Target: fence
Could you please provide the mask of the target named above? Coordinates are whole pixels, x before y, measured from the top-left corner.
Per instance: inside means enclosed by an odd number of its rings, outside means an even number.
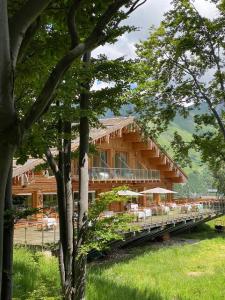
[[[176,205],[171,203],[166,205],[162,205],[157,207],[143,208],[129,213],[134,215],[134,223],[138,224],[142,228],[156,228],[156,227],[168,224],[176,224],[181,222],[185,222],[189,220],[214,218],[225,214],[225,199],[219,199],[221,200],[216,200],[197,202],[190,204],[180,204]],[[24,221],[17,224],[14,231],[14,244],[35,245],[43,246],[46,244],[54,244],[58,242],[59,238],[59,227],[58,222],[50,222],[46,224],[46,220],[40,221]],[[108,215],[110,218],[113,214]]]

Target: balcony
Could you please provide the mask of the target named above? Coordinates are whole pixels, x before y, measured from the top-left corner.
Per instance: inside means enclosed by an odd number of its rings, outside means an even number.
[[[94,167],[90,169],[89,170],[89,179],[95,181],[104,181],[111,180],[109,181],[115,180],[138,181],[136,180],[142,181],[144,180],[149,181],[149,180],[153,181],[160,180],[160,172],[157,170],[136,169],[120,168],[110,168],[98,167]]]

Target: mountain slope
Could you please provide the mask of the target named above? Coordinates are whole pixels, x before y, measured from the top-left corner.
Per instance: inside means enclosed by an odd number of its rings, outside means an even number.
[[[191,141],[192,137],[192,135],[195,131],[195,125],[194,121],[195,115],[203,114],[207,112],[208,110],[207,106],[206,104],[202,104],[198,109],[194,108],[190,112],[189,116],[187,118],[183,118],[180,114],[177,114],[173,121],[170,124],[167,131],[160,135],[159,139],[159,143],[169,152],[172,157],[173,155],[173,151],[171,148],[170,144],[173,139],[174,134],[176,131],[180,135],[181,135],[184,141],[187,142]],[[190,156],[192,163],[192,168],[188,167],[184,168],[185,170],[188,174],[194,171],[202,171],[202,169],[206,167],[205,166],[201,161],[200,153],[196,152],[195,150],[191,150],[190,152]]]

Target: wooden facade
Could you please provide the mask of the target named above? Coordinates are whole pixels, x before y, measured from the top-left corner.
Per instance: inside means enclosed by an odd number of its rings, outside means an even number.
[[[118,186],[125,185],[134,190],[139,191],[155,187],[160,187],[172,189],[174,183],[182,183],[186,181],[187,177],[178,165],[151,139],[144,138],[138,126],[132,117],[120,117],[101,120],[102,124],[102,128],[92,129],[90,135],[93,143],[96,147],[97,153],[90,155],[89,168],[89,191],[96,195],[101,192],[106,191]],[[54,176],[50,176],[48,170],[35,172],[35,167],[44,162],[40,159],[30,159],[23,166],[15,164],[13,172],[13,192],[14,196],[22,195],[31,197],[30,203],[34,207],[43,207],[43,196],[56,194],[56,185]],[[72,179],[74,193],[78,192],[77,160],[72,161]],[[75,151],[79,145],[79,140],[77,139],[72,142],[72,150]],[[119,203],[110,208],[117,211],[123,210]],[[141,205],[146,206],[146,196],[139,200]],[[168,200],[171,200],[171,195],[168,195]],[[52,154],[58,153],[54,149]]]

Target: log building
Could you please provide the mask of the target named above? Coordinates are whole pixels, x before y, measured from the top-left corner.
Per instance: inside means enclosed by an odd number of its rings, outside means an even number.
[[[186,175],[178,165],[171,159],[167,153],[160,148],[152,139],[144,137],[133,117],[118,117],[118,118],[101,119],[102,128],[95,129],[91,129],[90,136],[93,144],[96,146],[97,152],[89,157],[89,195],[90,201],[94,199],[98,193],[109,190],[115,187],[123,185],[129,186],[130,190],[141,191],[155,187],[161,187],[169,189],[173,189],[173,184],[178,183],[184,183],[187,179]],[[30,159],[23,165],[17,165],[14,161],[13,172],[13,192],[15,204],[19,206],[44,207],[56,207],[56,187],[55,178],[49,170],[37,171],[35,169],[38,165],[43,164],[44,160],[40,159]],[[78,181],[77,162],[75,158],[72,162],[72,180],[75,202],[78,197]],[[122,204],[116,203],[109,208],[115,211],[119,211],[123,210]],[[79,139],[75,139],[72,143],[72,151],[75,151],[79,145]],[[147,197],[140,197],[139,204],[143,206],[147,205]],[[171,200],[171,194],[167,194],[167,200]]]

